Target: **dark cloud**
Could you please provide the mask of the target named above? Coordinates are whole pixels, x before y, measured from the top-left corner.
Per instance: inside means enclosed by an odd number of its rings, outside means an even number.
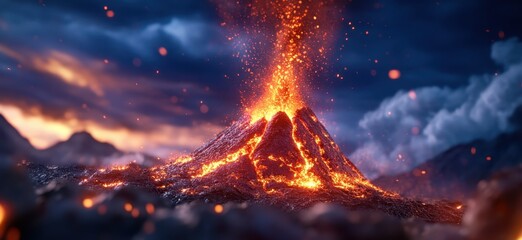
[[[372,176],[384,173],[388,174],[406,170],[454,145],[471,141],[475,139],[490,139],[503,132],[514,129],[509,120],[515,111],[522,103],[522,59],[520,55],[522,44],[516,38],[506,41],[495,43],[492,49],[492,59],[505,69],[502,73],[493,75],[480,75],[472,77],[467,86],[458,88],[436,87],[424,87],[407,92],[401,91],[391,98],[385,99],[376,110],[366,113],[358,125],[369,134],[368,140],[351,155],[361,167]]]
[[[233,57],[235,43],[226,40],[227,31],[220,26],[221,20],[214,4],[204,0],[159,1],[46,0],[0,0],[0,51],[0,88],[0,103],[16,106],[27,111],[36,111],[48,118],[57,119],[76,118],[110,127],[122,127],[144,131],[165,124],[176,126],[191,127],[206,123],[222,126],[229,124],[240,110],[240,98],[241,82],[247,80],[239,60]],[[440,92],[464,89],[468,84],[468,76],[475,74],[489,74],[503,70],[488,59],[491,44],[499,39],[522,35],[522,28],[517,23],[522,22],[522,4],[515,0],[501,1],[486,0],[472,1],[433,1],[353,0],[346,4],[344,20],[340,28],[337,43],[333,46],[332,61],[325,74],[308,80],[315,89],[311,102],[318,113],[322,113],[327,125],[347,152],[352,152],[366,141],[367,132],[358,127],[358,122],[367,112],[378,108],[384,98],[394,98],[397,92],[402,91],[402,96],[410,90],[433,86]],[[82,66],[88,78],[87,83],[72,83],[45,69],[33,67],[35,58],[49,60],[53,52],[66,54]],[[401,70],[402,76],[397,82],[387,79],[387,72],[393,68]],[[162,57],[158,52],[159,47],[167,48],[168,54]],[[116,14],[108,19],[104,6]],[[22,58],[6,53],[5,49],[21,54]],[[208,106],[209,110],[206,114],[199,110],[202,105]],[[344,79],[335,78],[338,73]],[[430,117],[418,115],[424,119]]]
[[[40,109],[40,113],[56,119],[63,118],[65,113],[73,112],[80,119],[98,121],[103,114],[114,119],[114,125],[123,125],[130,128],[139,128],[135,122],[136,116],[149,117],[151,121],[148,128],[160,123],[189,125],[196,121],[208,121],[222,123],[225,115],[235,112],[234,106],[239,101],[239,97],[229,92],[239,92],[236,82],[224,79],[224,75],[237,71],[228,45],[213,15],[213,6],[203,1],[178,1],[171,3],[116,2],[109,4],[99,1],[83,1],[72,3],[65,1],[8,1],[1,3],[0,19],[4,27],[0,45],[28,58],[18,59],[5,53],[0,54],[3,68],[0,74],[3,80],[1,93],[3,103]],[[87,89],[65,83],[42,69],[32,69],[32,58],[48,58],[52,51],[64,53],[78,60],[95,78],[97,74],[107,75],[111,82],[97,83],[108,92],[103,97],[97,96]],[[103,9],[105,4],[115,11],[121,9],[117,16],[111,19],[107,18]],[[87,69],[105,60],[109,62],[105,68]],[[202,104],[209,105],[210,111],[204,115],[198,110]],[[157,52],[161,46],[168,50],[167,56],[162,56]],[[111,26],[110,22],[119,23],[117,27]],[[87,79],[91,85],[97,79]],[[87,106],[90,111],[86,111],[80,106]]]

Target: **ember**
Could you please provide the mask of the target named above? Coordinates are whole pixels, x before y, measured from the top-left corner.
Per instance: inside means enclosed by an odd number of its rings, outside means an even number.
[[[82,203],[85,208],[92,208],[94,204],[93,200],[89,198],[87,198],[83,200]]]

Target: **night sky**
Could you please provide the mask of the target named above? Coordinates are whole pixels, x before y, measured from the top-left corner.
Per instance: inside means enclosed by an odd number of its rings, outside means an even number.
[[[122,150],[141,151],[162,156],[186,153],[207,141],[238,117],[242,110],[241,96],[248,98],[249,89],[242,84],[247,77],[238,58],[234,57],[235,50],[215,5],[206,0],[147,1],[84,0],[0,0],[0,112],[37,148],[46,148],[57,141],[67,139],[73,132],[87,130],[100,140],[110,142]],[[328,67],[322,75],[308,79],[314,90],[309,102],[344,151],[368,177],[405,170],[454,145],[480,138],[491,138],[513,129],[510,119],[516,108],[522,104],[522,40],[522,3],[516,0],[496,1],[492,0],[432,1],[352,0],[344,6],[344,21],[340,24]],[[388,74],[393,68],[401,71],[400,79],[392,80]]]

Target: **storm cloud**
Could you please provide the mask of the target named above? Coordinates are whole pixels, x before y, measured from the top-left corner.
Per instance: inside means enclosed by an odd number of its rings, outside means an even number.
[[[395,173],[407,170],[454,145],[467,142],[476,139],[489,139],[514,128],[510,123],[510,119],[517,107],[522,104],[522,43],[517,39],[512,39],[493,44],[491,55],[493,60],[503,67],[504,71],[491,75],[482,75],[470,77],[468,86],[459,88],[437,87],[425,87],[412,90],[408,92],[400,91],[392,97],[384,100],[378,108],[365,114],[358,124],[368,135],[367,141],[351,155],[361,168],[372,176]]]
[[[66,139],[76,131],[89,131],[99,140],[113,143],[122,150],[143,151],[159,156],[161,152],[188,152],[208,140],[238,117],[242,110],[241,99],[251,99],[252,93],[260,90],[242,83],[261,80],[249,78],[240,60],[236,58],[243,42],[229,41],[230,32],[225,28],[217,6],[208,0],[145,1],[63,0],[0,0],[0,112],[34,144],[41,148]],[[433,136],[432,143],[417,155],[426,153],[430,156],[451,143],[464,141],[460,135],[442,134],[440,128],[462,128],[451,121],[458,113],[457,109],[472,96],[465,92],[472,86],[484,90],[492,77],[479,76],[469,84],[468,75],[498,72],[500,67],[488,59],[490,46],[493,42],[515,36],[522,37],[522,29],[516,23],[522,21],[522,4],[518,0],[496,1],[491,0],[433,1],[353,0],[346,4],[332,53],[324,73],[304,80],[311,86],[310,102],[345,153],[351,154],[372,144],[383,151],[379,156],[393,156],[394,143],[410,146],[414,139],[426,134]],[[411,105],[408,95],[410,89],[416,89],[417,102],[427,101],[422,110],[405,109],[411,117],[398,127],[385,121],[386,117],[366,113],[378,109],[383,99],[401,99]],[[381,172],[365,165],[375,164],[392,165],[387,161],[375,161],[363,158],[355,160],[369,173]],[[489,131],[486,127],[468,137],[489,136],[498,132],[501,127]],[[403,76],[395,82],[386,77],[389,69],[399,69]],[[494,59],[503,59],[501,64],[512,68],[517,60],[509,60],[505,54]],[[477,108],[464,113],[483,117],[487,115]],[[411,127],[418,124],[419,134],[410,139]],[[439,97],[447,97],[450,101],[432,100]],[[384,134],[392,140],[376,139]],[[390,125],[385,134],[379,128]],[[167,54],[160,54],[159,48],[164,48]],[[455,138],[446,144],[439,141]],[[440,116],[424,116],[425,112]],[[393,119],[402,115],[393,112]],[[408,132],[388,130],[398,128]],[[270,46],[270,39],[266,39],[266,45]]]

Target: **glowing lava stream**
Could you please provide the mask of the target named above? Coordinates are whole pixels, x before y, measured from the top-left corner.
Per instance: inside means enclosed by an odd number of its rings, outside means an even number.
[[[293,174],[292,178],[286,178],[282,176],[272,176],[264,177],[262,171],[267,168],[259,162],[263,159],[256,159],[254,153],[263,138],[264,131],[266,131],[266,126],[262,134],[253,136],[243,147],[221,159],[212,161],[203,165],[198,169],[192,169],[196,172],[190,176],[193,179],[199,179],[207,177],[228,164],[236,163],[243,157],[248,157],[254,167],[257,177],[257,181],[262,184],[263,189],[268,193],[277,193],[272,188],[266,187],[272,183],[279,183],[291,187],[297,187],[312,190],[314,191],[324,189],[326,184],[339,189],[351,191],[358,191],[361,185],[387,196],[398,196],[395,194],[384,191],[376,187],[367,181],[362,175],[350,176],[344,173],[336,171],[327,163],[328,179],[322,179],[313,172],[312,170],[319,161],[328,162],[323,156],[327,151],[324,147],[322,142],[319,136],[313,134],[310,130],[305,127],[308,133],[314,136],[314,143],[322,155],[318,157],[314,157],[304,148],[305,144],[298,139],[297,132],[297,123],[298,119],[292,119],[292,144],[296,146],[300,156],[305,162],[298,164],[293,164],[283,157],[278,157],[271,155],[267,156],[270,161],[278,161],[283,163],[291,170]],[[328,143],[335,151],[340,151],[339,147],[332,141]],[[326,139],[332,139],[323,129],[322,133]],[[191,157],[185,157],[182,162],[185,163],[191,163],[186,159],[194,159]],[[315,116],[312,118],[315,123],[319,124]],[[356,196],[364,198],[364,194],[362,193]],[[164,173],[161,177],[154,177],[155,179],[165,177]],[[178,161],[171,163],[177,165]],[[328,184],[324,181],[330,182]]]

